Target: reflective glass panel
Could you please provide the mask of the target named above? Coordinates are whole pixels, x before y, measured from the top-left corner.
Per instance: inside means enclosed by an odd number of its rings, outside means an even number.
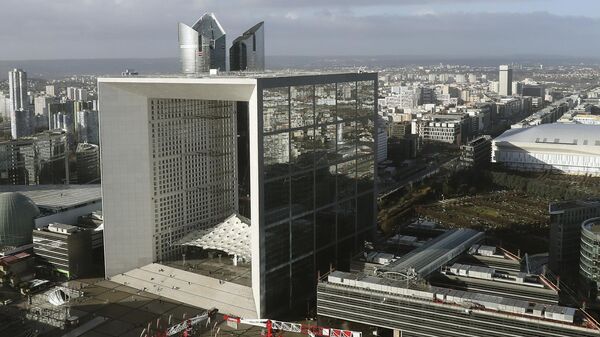
[[[270,132],[289,128],[289,87],[282,87],[280,88],[269,88],[263,90],[263,132]]]
[[[289,174],[289,133],[286,132],[263,136],[264,141],[263,145],[264,149],[264,176],[266,180],[271,178]]]
[[[337,120],[343,120],[352,119],[356,117],[357,100],[356,99],[356,82],[345,82],[337,84]]]
[[[332,123],[336,121],[336,84],[322,84],[315,86],[315,107],[316,123],[319,124],[328,123]]]
[[[356,194],[356,161],[354,160],[353,160],[337,164],[337,195],[338,201],[345,198],[352,197]]]
[[[273,223],[289,218],[289,178],[284,178],[265,183],[264,194],[264,199],[265,221],[267,225]]]
[[[345,159],[354,157],[356,154],[356,143],[357,137],[356,122],[352,121],[346,121],[348,122],[339,123],[337,126],[337,149],[338,155]]]
[[[309,211],[313,209],[314,182],[313,177],[313,172],[309,171],[308,173],[297,175],[291,177],[291,191],[292,213],[293,215],[298,214]]]
[[[372,156],[361,157],[357,159],[357,183],[358,193],[368,191],[373,189],[374,183],[374,156],[370,155]]]
[[[309,128],[293,131],[291,133],[291,152],[290,154],[292,166],[292,173],[302,170],[313,168],[314,152],[314,129]]]
[[[327,165],[336,161],[337,156],[336,149],[336,127],[335,123],[330,125],[322,125],[316,126],[315,131],[315,139],[314,144],[315,148],[316,164],[318,166]]]
[[[358,100],[358,109],[357,111],[358,117],[369,117],[373,118],[375,113],[374,90],[374,81],[361,81],[357,82]]]
[[[290,88],[290,92],[291,112],[290,116],[291,120],[291,127],[293,128],[310,126],[314,124],[314,86],[297,86]]]
[[[357,122],[358,146],[357,150],[359,155],[364,154],[372,154],[374,151],[374,123],[372,119],[358,119]]]
[[[314,245],[313,237],[314,231],[313,214],[311,214],[292,220],[291,224],[292,228],[292,259],[296,258],[309,253],[313,251]]]

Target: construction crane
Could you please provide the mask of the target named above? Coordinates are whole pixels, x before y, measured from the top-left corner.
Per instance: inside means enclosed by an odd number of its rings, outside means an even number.
[[[147,329],[144,329],[140,335],[140,337],[166,337],[175,336],[181,332],[183,337],[190,337],[191,330],[195,326],[206,321],[209,325],[211,317],[214,317],[218,310],[215,308],[211,308],[213,309],[208,310],[203,313],[188,319],[184,319],[181,323],[176,324],[169,327],[165,330],[159,331],[153,334],[150,333],[150,323]],[[157,329],[160,323],[157,320]]]
[[[276,336],[275,333],[286,332],[291,332],[303,334],[312,337],[362,337],[362,332],[359,332],[314,326],[296,323],[286,322],[267,319],[246,319],[224,315],[224,320],[229,323],[238,324],[243,324],[260,327],[266,329],[264,337],[279,337],[282,335],[280,334]]]

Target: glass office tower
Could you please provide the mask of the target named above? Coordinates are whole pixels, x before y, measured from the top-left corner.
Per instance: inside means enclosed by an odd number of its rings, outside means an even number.
[[[361,249],[367,236],[374,228],[375,125],[376,115],[375,103],[376,83],[374,79],[364,80],[326,81],[332,77],[323,77],[318,83],[306,84],[296,78],[287,85],[278,85],[267,79],[258,82],[265,84],[262,93],[262,147],[264,155],[262,162],[263,212],[265,272],[266,308],[268,312],[277,312],[279,308],[307,308],[303,304],[313,294],[318,273],[324,274],[332,267],[348,269],[351,256]]]

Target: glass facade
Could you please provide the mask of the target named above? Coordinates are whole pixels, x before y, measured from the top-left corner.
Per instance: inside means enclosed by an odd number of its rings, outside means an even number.
[[[263,201],[261,223],[264,227],[264,238],[266,310],[272,312],[301,304],[314,292],[318,273],[324,274],[332,267],[344,269],[349,267],[350,257],[363,247],[364,241],[374,227],[375,125],[376,112],[375,108],[376,84],[374,80],[271,87],[262,89],[262,131],[260,135],[264,156],[262,172]],[[306,304],[298,306],[306,309]]]

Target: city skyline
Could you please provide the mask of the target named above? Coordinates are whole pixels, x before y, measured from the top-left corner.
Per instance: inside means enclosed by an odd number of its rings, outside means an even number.
[[[531,54],[572,55],[596,55],[600,50],[598,44],[586,43],[600,37],[599,3],[589,0],[570,1],[568,5],[561,1],[438,0],[397,2],[380,0],[365,5],[357,1],[346,2],[330,1],[325,4],[314,1],[295,3],[261,0],[223,4],[216,1],[174,1],[168,8],[158,1],[120,1],[104,2],[88,0],[73,6],[64,0],[50,3],[37,3],[35,11],[29,11],[25,21],[37,24],[24,24],[19,16],[9,16],[0,23],[0,29],[9,30],[17,24],[21,27],[16,34],[5,34],[1,39],[5,45],[14,46],[0,53],[0,60],[28,59],[177,57],[177,43],[172,38],[177,32],[177,22],[191,22],[204,12],[213,12],[220,17],[230,36],[238,36],[258,21],[269,22],[267,55],[418,55],[439,54],[441,49],[446,56]],[[0,7],[7,12],[22,12],[33,5],[31,0],[23,1],[7,0]],[[285,42],[291,35],[297,43],[290,45]],[[243,9],[235,12],[229,11],[231,7]],[[316,34],[324,30],[329,34]],[[33,43],[18,43],[27,40]]]

